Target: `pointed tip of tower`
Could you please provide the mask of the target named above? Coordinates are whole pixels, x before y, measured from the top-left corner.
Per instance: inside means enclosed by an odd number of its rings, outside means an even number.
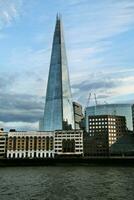
[[[57,13],[56,18],[57,22],[59,19],[61,22],[62,15],[59,13]]]
[[[57,22],[59,18],[59,14],[57,13],[56,18]]]

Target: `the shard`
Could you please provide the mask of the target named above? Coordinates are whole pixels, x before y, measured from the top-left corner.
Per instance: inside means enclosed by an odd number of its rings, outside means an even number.
[[[55,30],[53,40],[52,50],[51,57],[49,73],[48,82],[47,86],[46,97],[44,113],[44,121],[43,126],[44,131],[48,131],[72,129],[74,128],[74,118],[72,101],[70,85],[68,68],[66,52],[64,37],[63,28],[60,16],[57,16]]]

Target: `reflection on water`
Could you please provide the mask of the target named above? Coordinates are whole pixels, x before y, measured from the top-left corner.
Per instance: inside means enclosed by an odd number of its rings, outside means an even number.
[[[0,168],[0,200],[36,200],[87,200],[85,199],[92,200],[134,200],[134,168],[126,167],[128,168],[112,167],[94,167],[82,166],[78,167],[74,166],[62,167],[52,167],[14,167]]]

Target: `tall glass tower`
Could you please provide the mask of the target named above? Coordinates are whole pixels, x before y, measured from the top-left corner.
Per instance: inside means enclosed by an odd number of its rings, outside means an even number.
[[[61,20],[62,19],[58,16],[57,15],[55,30],[53,40],[52,50],[51,57],[49,73],[48,82],[47,86],[46,97],[44,113],[44,117],[43,130],[45,131],[64,130],[69,129],[73,129],[74,127],[74,118],[72,101],[70,85],[68,69],[67,59],[65,46],[63,28]]]

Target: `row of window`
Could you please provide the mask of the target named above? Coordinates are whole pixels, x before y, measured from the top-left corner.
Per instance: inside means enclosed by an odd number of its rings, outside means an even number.
[[[15,153],[11,154],[13,153],[9,153],[8,157],[11,158],[11,157],[14,158],[25,158],[23,157],[27,158],[31,157],[32,158],[38,158],[36,157],[40,158],[44,158],[47,157],[45,158],[51,157],[52,159],[53,155],[51,152],[50,154],[48,153],[45,154],[45,153],[40,154],[42,153],[36,153],[35,151],[33,155],[31,152],[29,156],[27,151],[24,155],[24,153],[21,154],[17,153],[17,156]]]
[[[72,134],[73,135],[57,135],[55,136],[55,140],[59,138],[67,138],[74,137],[72,138],[78,137],[82,137],[80,135],[76,135]]]
[[[9,136],[9,139],[14,139],[12,138],[20,139],[24,139],[25,140],[27,138],[32,139],[30,140],[37,139],[42,139],[40,140],[44,139],[49,138],[53,139],[53,136],[24,136],[26,137],[22,136],[23,137],[19,136]]]
[[[111,137],[110,136],[109,141],[115,141],[117,139],[115,137]]]
[[[115,125],[117,123],[113,122],[102,121],[100,122],[89,122],[89,125],[99,125],[108,124]]]
[[[10,150],[13,150],[11,149],[15,150],[19,149],[17,150],[23,149],[21,150],[27,149],[25,150],[31,149],[38,150],[36,149],[41,149],[45,150],[46,148],[46,150],[53,149],[53,143],[49,144],[51,143],[47,143],[46,145],[41,145],[43,146],[35,144],[29,145],[27,143],[24,147],[24,145],[14,144],[16,143],[12,143],[8,144],[8,147],[6,147]]]
[[[116,119],[114,118],[89,118],[89,121],[116,121]]]
[[[89,126],[89,129],[92,129],[97,128],[95,129],[101,128],[99,129],[104,128],[110,128],[115,129],[117,127],[115,126]]]
[[[83,151],[83,149],[75,149],[75,151],[66,150],[64,151],[61,149],[56,149],[55,152],[58,153],[58,152],[63,153],[68,153],[73,152],[71,153],[80,152],[82,153]]]
[[[116,136],[118,134],[114,133],[109,133],[109,137],[112,136]]]

